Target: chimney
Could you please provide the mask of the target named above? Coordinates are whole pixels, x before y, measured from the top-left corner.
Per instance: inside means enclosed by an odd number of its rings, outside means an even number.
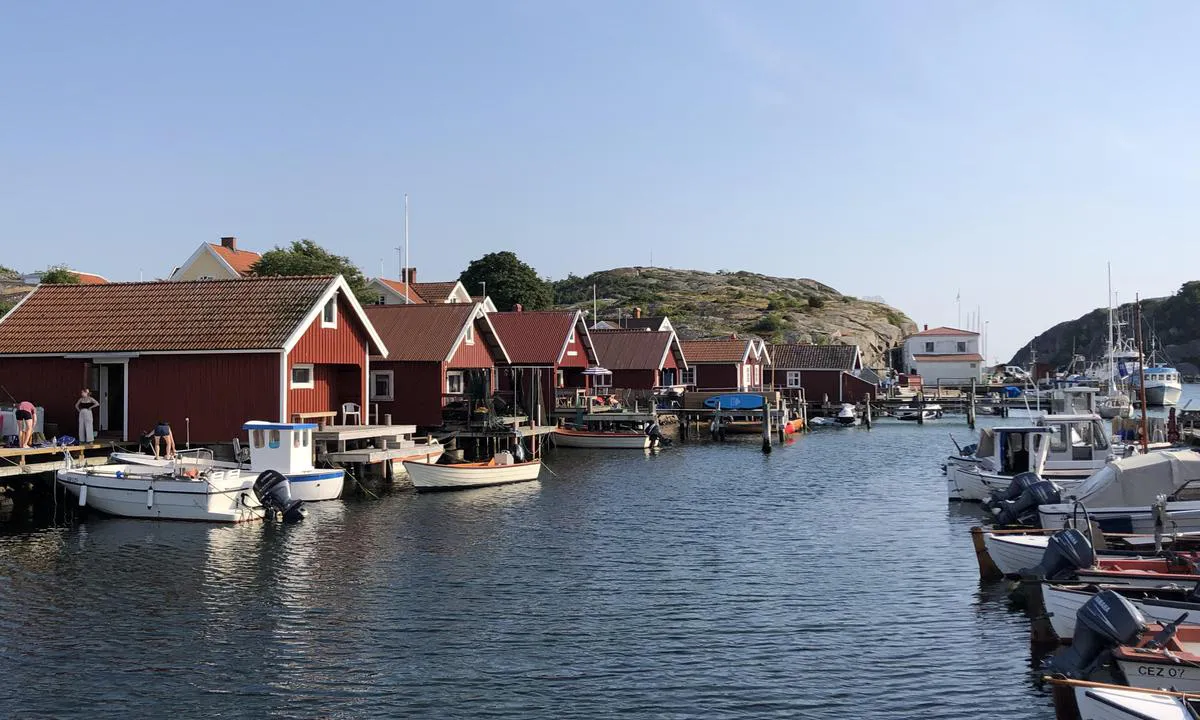
[[[236,251],[237,249],[237,238],[233,236],[226,237],[220,237],[221,246],[231,250]]]
[[[924,324],[923,329],[924,331],[928,331],[929,329],[929,328],[928,324]]]
[[[738,337],[737,333],[731,333],[729,339],[732,340],[736,340],[739,338]]]
[[[513,307],[513,311],[518,313],[523,311],[523,307],[521,303],[516,303]]]
[[[639,307],[634,307],[633,312],[634,310],[634,318],[641,318],[642,314],[642,309]]]
[[[403,279],[407,284],[412,285],[416,280],[416,267],[408,267],[407,270],[407,277]]]

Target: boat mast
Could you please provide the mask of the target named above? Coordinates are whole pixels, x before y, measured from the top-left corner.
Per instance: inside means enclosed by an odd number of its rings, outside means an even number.
[[[1148,419],[1143,356],[1140,303],[1140,297],[1135,295],[1136,338],[1137,348],[1141,411],[1142,449],[1143,454],[1148,453]]]
[[[1107,266],[1108,288],[1108,377],[1109,395],[1116,395],[1116,389],[1114,377],[1114,334],[1113,311],[1111,281],[1111,261]]]
[[[407,305],[410,302],[409,291],[408,265],[409,261],[409,225],[408,196],[405,192],[404,200],[404,276],[401,278],[404,284],[405,292],[405,301]]]

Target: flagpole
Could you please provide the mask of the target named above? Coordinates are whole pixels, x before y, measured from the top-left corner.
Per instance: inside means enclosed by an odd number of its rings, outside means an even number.
[[[404,264],[402,280],[405,288],[405,301],[407,305],[410,301],[409,292],[408,266],[409,260],[409,225],[408,196],[406,192],[404,195]]]
[[[961,300],[961,290],[959,290],[956,295],[957,313],[957,322],[956,326],[961,329],[962,323]]]

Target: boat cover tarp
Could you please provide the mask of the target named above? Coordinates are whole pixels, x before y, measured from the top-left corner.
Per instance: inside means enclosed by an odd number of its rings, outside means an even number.
[[[1090,508],[1148,506],[1154,503],[1158,495],[1169,495],[1187,482],[1200,479],[1200,453],[1191,450],[1155,452],[1116,460],[1099,470],[1077,488],[1072,495]]]

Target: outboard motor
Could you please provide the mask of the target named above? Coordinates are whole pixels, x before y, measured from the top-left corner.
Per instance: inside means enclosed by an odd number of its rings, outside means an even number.
[[[996,525],[1037,524],[1037,509],[1039,505],[1060,503],[1060,495],[1056,486],[1048,481],[1041,480],[1032,484],[1015,500],[996,503],[994,509]]]
[[[965,457],[969,457],[973,456],[978,448],[978,443],[971,443],[960,448],[959,452],[960,456]]]
[[[306,512],[302,509],[303,501],[291,499],[289,481],[283,474],[271,468],[263,472],[258,476],[253,485],[253,490],[260,503],[266,508],[269,516],[280,515],[285,522],[293,522],[302,519]]]
[[[1020,573],[1022,580],[1030,582],[1057,581],[1068,578],[1079,569],[1091,567],[1095,561],[1095,554],[1091,544],[1085,535],[1077,529],[1071,528],[1059,531],[1049,538],[1047,547],[1039,564],[1031,568],[1023,569]]]
[[[1095,595],[1077,611],[1076,627],[1071,647],[1048,659],[1043,667],[1049,674],[1059,674],[1078,679],[1087,679],[1092,672],[1107,660],[1112,649],[1118,646],[1136,642],[1140,634],[1146,630],[1146,622],[1141,612],[1125,598],[1112,590],[1105,590]]]
[[[650,447],[663,446],[670,444],[670,440],[664,436],[660,425],[657,421],[653,421],[646,428],[645,433],[650,439]]]
[[[999,503],[1006,501],[1015,501],[1027,490],[1033,485],[1043,480],[1036,472],[1029,471],[1016,474],[1011,480],[1009,485],[1003,491],[993,491],[988,499],[983,502],[984,507],[989,510],[995,507],[1002,507]]]

